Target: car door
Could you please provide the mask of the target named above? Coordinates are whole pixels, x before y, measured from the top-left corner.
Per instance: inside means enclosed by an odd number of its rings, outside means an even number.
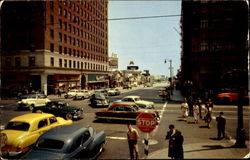
[[[38,123],[37,126],[37,130],[34,132],[36,133],[40,136],[41,135],[50,129],[50,124],[49,126],[48,119],[47,118],[43,118],[45,119],[41,119]]]

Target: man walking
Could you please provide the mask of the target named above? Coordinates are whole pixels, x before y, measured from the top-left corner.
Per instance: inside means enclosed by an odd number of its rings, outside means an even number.
[[[169,144],[168,157],[171,157],[171,159],[182,159],[184,158],[183,153],[183,143],[184,139],[180,131],[175,129],[175,127],[172,123],[170,126],[169,124],[169,131],[167,133],[166,137],[167,141],[169,138]]]
[[[222,139],[225,138],[225,130],[226,120],[224,116],[223,117],[223,112],[219,112],[221,113],[216,117],[217,125],[218,134],[217,135],[217,139],[220,140],[221,138],[221,133],[222,135]]]
[[[139,135],[136,129],[131,126],[133,125],[129,124],[127,125],[128,129],[127,136],[129,146],[130,156],[131,160],[134,160],[134,151],[135,153],[135,159],[139,159],[139,154],[137,140],[139,139]]]

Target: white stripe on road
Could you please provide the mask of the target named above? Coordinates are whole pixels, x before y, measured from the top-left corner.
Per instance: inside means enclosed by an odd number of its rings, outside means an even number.
[[[160,123],[164,113],[166,106],[167,106],[167,102],[165,102],[165,104],[163,106],[162,110],[159,110],[160,114],[159,117],[160,115],[160,119],[156,128],[154,130],[153,129],[152,136],[156,136],[154,135],[157,133],[158,127]]]
[[[107,136],[105,137],[109,139],[120,140],[127,140],[127,138],[125,137],[117,137]]]

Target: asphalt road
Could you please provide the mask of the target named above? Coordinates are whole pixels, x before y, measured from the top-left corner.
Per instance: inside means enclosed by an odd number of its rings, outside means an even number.
[[[206,129],[202,120],[200,120],[199,124],[188,124],[180,117],[181,113],[180,108],[180,104],[176,103],[166,102],[161,99],[158,95],[159,87],[141,88],[124,93],[118,96],[110,97],[110,102],[120,99],[125,96],[130,95],[139,95],[142,99],[154,102],[156,110],[158,110],[161,115],[161,119],[159,125],[154,131],[150,133],[150,145],[149,152],[153,152],[167,147],[169,143],[165,141],[165,137],[167,129],[169,124],[175,124],[176,128],[180,129],[184,136],[185,144],[200,142],[199,143],[205,142],[209,137],[216,137],[216,132],[214,135],[210,135],[206,134],[207,127]],[[73,122],[79,124],[83,126],[87,126],[89,125],[93,127],[97,130],[104,130],[107,136],[107,143],[104,152],[98,158],[105,159],[129,159],[129,153],[127,141],[126,137],[127,127],[125,123],[99,122],[95,122],[95,112],[101,109],[99,108],[93,108],[87,104],[89,104],[88,99],[84,100],[79,100],[75,101],[70,99],[59,98],[56,96],[49,96],[49,98],[54,99],[58,99],[68,101],[70,105],[74,106],[78,106],[83,108],[85,112],[85,118]],[[214,117],[222,110],[227,118],[227,123],[226,130],[232,137],[236,137],[235,136],[237,125],[237,106],[214,105]],[[0,104],[4,106],[1,111],[1,124],[5,124],[13,117],[27,113],[30,111],[16,111],[16,101],[11,100]],[[244,127],[246,131],[246,136],[249,141],[249,107],[244,107]],[[144,156],[144,146],[143,141],[145,134],[139,131],[138,127],[137,129],[139,132],[140,137],[139,146],[140,157],[143,158]],[[212,122],[212,127],[215,127],[215,119]],[[137,127],[134,125],[135,129]]]

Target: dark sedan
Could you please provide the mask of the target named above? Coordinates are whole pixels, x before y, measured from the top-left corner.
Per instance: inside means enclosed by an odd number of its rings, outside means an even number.
[[[96,119],[101,120],[105,120],[109,121],[114,120],[131,121],[135,121],[137,116],[141,113],[145,112],[153,114],[158,121],[160,119],[159,115],[157,111],[153,110],[140,109],[135,103],[129,102],[122,102],[118,103],[115,103],[110,105],[107,109],[103,109],[95,113],[96,115]]]
[[[47,159],[45,160],[54,159],[78,159],[95,158],[103,151],[106,140],[106,135],[103,131],[97,132],[91,127],[83,127],[74,123],[73,125],[69,125],[59,126],[52,129],[48,131],[41,136],[39,138],[30,152],[26,154],[23,158],[26,159]]]
[[[83,109],[79,107],[68,106],[70,105],[66,102],[62,101],[51,101],[47,103],[46,104],[45,106],[35,107],[34,106],[33,112],[42,112],[54,114],[55,116],[59,116],[64,118],[68,120],[83,118],[84,118]]]
[[[108,107],[109,105],[109,100],[101,93],[95,93],[90,97],[89,102],[90,100],[90,105],[93,107]]]

